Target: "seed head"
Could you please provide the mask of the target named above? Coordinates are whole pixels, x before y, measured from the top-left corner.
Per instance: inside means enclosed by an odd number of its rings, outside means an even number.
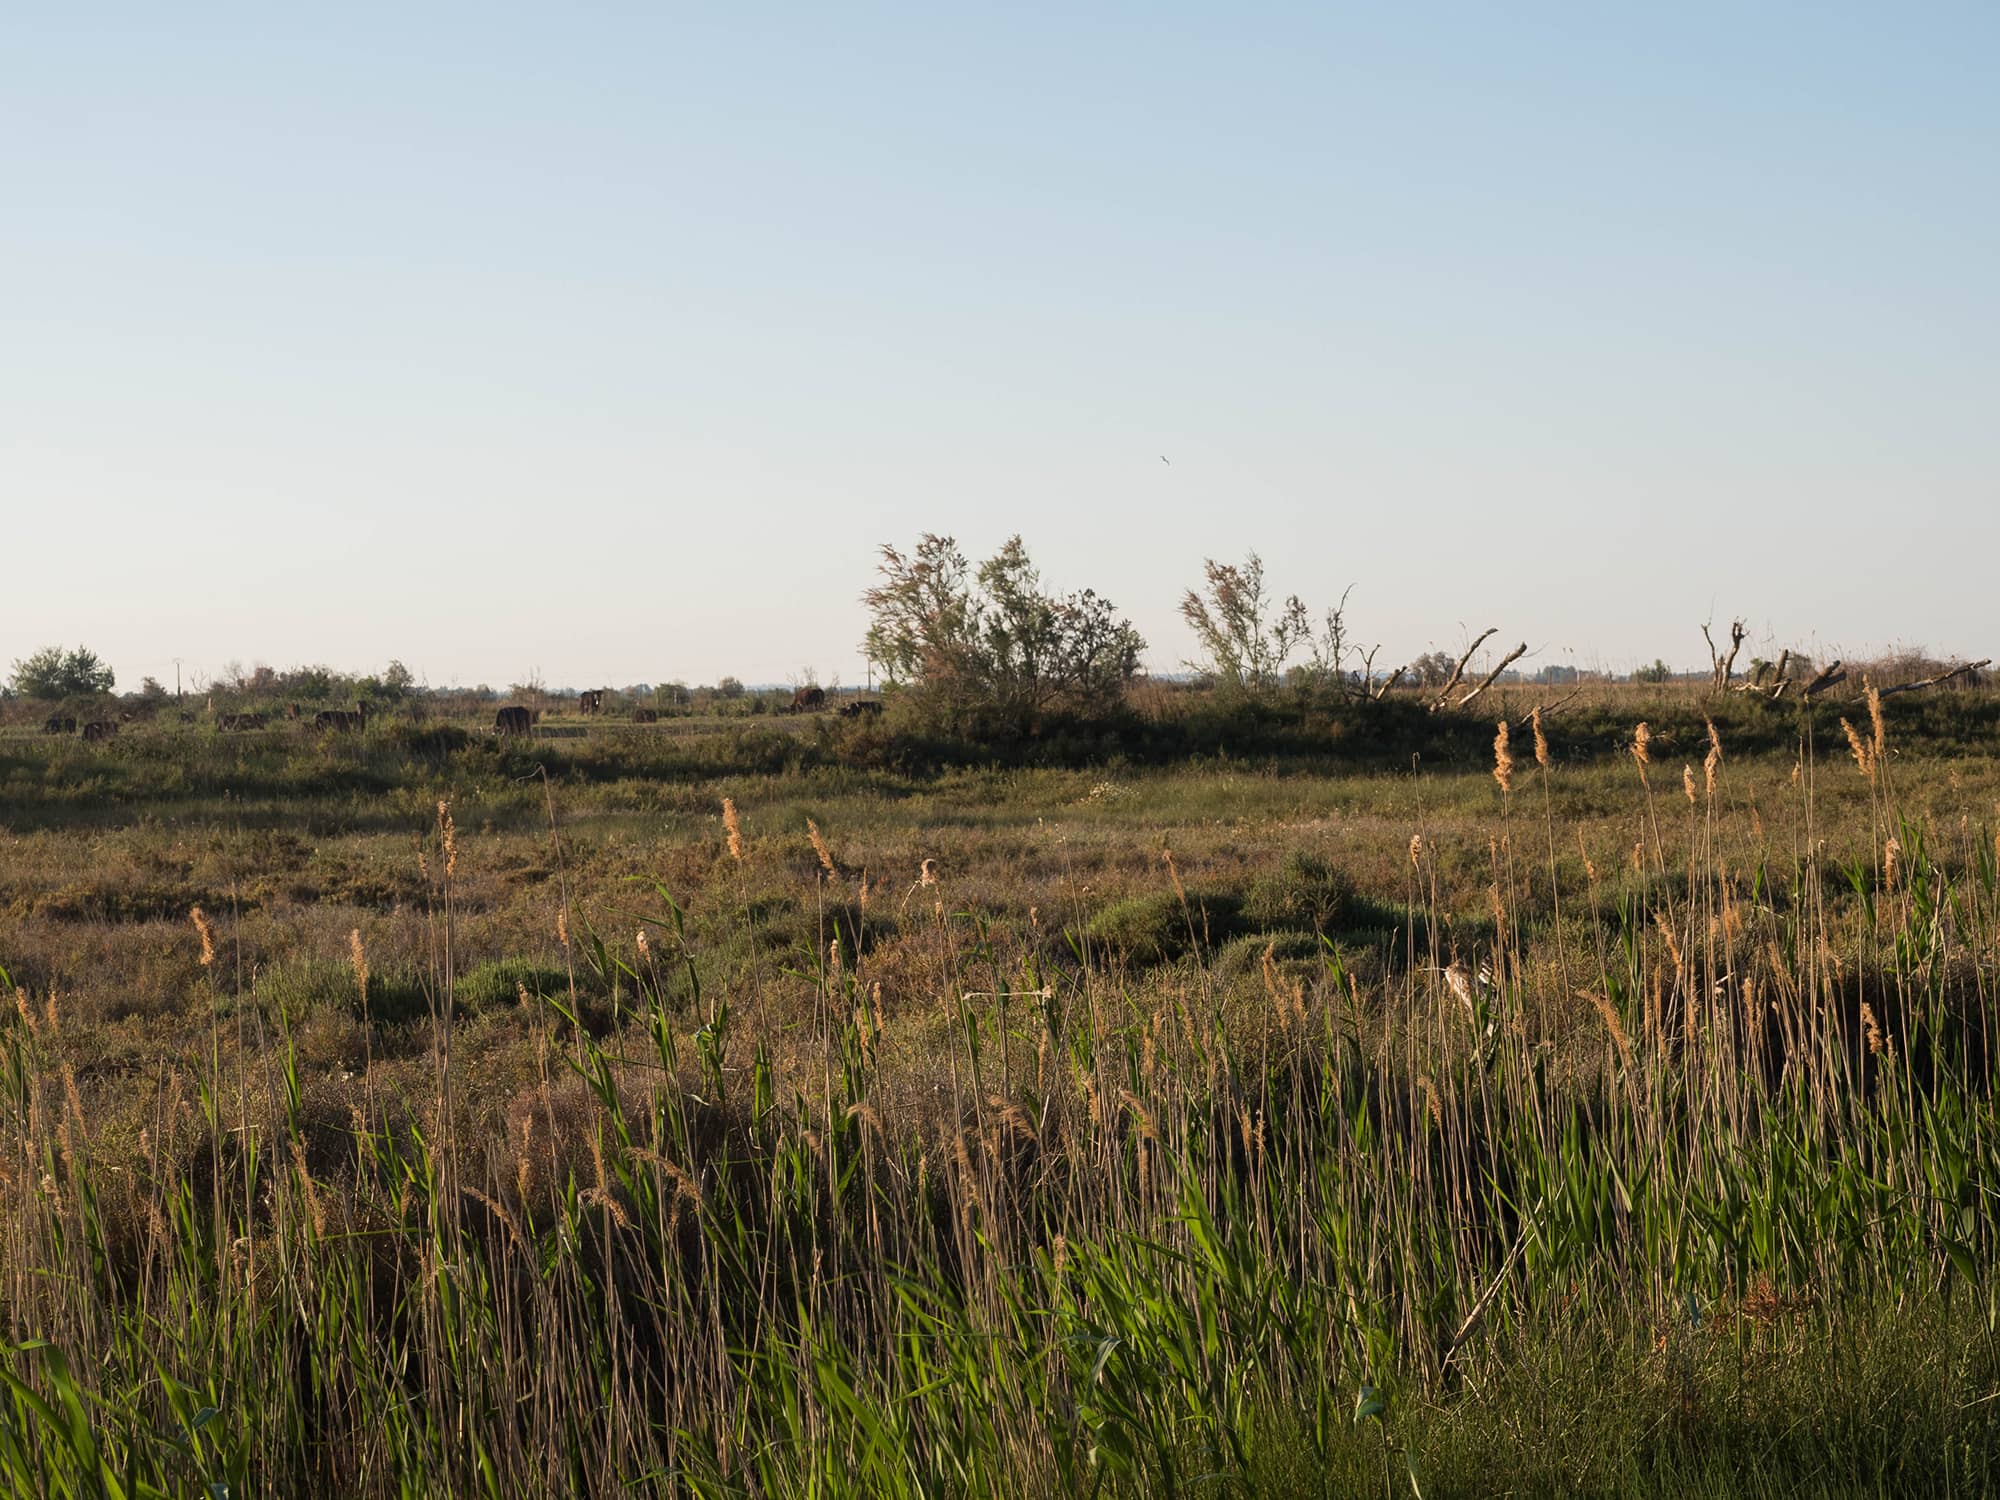
[[[437,818],[445,860],[445,875],[448,880],[455,872],[456,853],[455,826],[448,800],[440,799],[437,805]]]
[[[732,859],[740,863],[744,858],[741,826],[733,799],[725,796],[722,800],[722,815],[727,837],[728,850]]]
[[[1864,740],[1855,727],[1843,716],[1839,721],[1857,765],[1865,776],[1872,780],[1875,774],[1874,756],[1869,742]]]
[[[1495,762],[1493,774],[1503,793],[1510,793],[1514,766],[1514,761],[1509,748],[1509,723],[1503,718],[1498,721],[1494,747]]]
[[[212,965],[215,957],[212,929],[201,907],[197,905],[191,908],[190,917],[200,937],[201,949],[198,961],[204,966]]]
[[[813,819],[807,818],[809,839],[822,868],[829,877],[837,875],[837,869],[830,849]]]
[[[1649,722],[1642,721],[1636,726],[1630,750],[1637,762],[1642,768],[1650,764],[1649,744],[1651,737]]]

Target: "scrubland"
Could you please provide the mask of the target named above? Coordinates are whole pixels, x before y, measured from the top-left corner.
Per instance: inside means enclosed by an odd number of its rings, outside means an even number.
[[[2000,960],[2000,699],[1982,689],[1795,706],[1663,688],[1580,695],[1537,726],[1535,689],[1495,691],[1478,718],[1366,705],[1318,721],[1169,724],[1159,705],[1087,742],[915,756],[896,722],[592,724],[504,742],[471,722],[377,723],[352,736],[150,723],[98,746],[13,732],[0,745],[0,1245],[0,1478],[19,1495],[1987,1493],[2000,1475],[1994,1003]]]

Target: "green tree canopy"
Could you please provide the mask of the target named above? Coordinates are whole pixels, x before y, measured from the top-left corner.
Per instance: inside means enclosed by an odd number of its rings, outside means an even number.
[[[974,571],[952,538],[926,534],[909,555],[890,545],[881,548],[880,583],[862,596],[873,617],[863,648],[891,684],[907,687],[963,729],[983,720],[1025,724],[1046,712],[1101,713],[1116,703],[1137,669],[1144,641],[1108,600],[1089,589],[1060,596],[1047,593],[1018,535]]]
[[[68,651],[52,645],[13,663],[11,685],[24,697],[52,701],[70,697],[102,695],[110,692],[116,683],[113,670],[92,651],[82,645]]]

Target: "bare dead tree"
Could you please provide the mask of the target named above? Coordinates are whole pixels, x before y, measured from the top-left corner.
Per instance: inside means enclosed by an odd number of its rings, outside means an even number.
[[[1734,663],[1746,635],[1745,623],[1740,619],[1732,621],[1730,648],[1726,658],[1720,654],[1706,623],[1700,627],[1710,649],[1712,668],[1712,691],[1722,691],[1727,688],[1733,675]]]
[[[1379,701],[1409,672],[1408,664],[1397,667],[1370,695],[1371,701]]]
[[[1445,705],[1451,691],[1461,680],[1466,664],[1484,641],[1497,632],[1497,627],[1489,627],[1476,638],[1458,660],[1450,676],[1429,705],[1430,711],[1435,712]]]

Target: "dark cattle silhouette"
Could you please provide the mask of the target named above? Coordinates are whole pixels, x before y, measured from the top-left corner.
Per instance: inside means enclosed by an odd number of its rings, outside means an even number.
[[[85,723],[82,730],[82,737],[85,742],[95,743],[107,740],[118,733],[119,727],[115,721],[100,720]]]
[[[816,712],[824,707],[826,696],[824,690],[817,686],[807,686],[796,689],[790,708],[792,713]]]
[[[329,731],[343,733],[360,731],[365,728],[366,714],[366,704],[360,704],[353,710],[327,710],[316,713],[311,725],[315,731]]]
[[[584,690],[579,695],[579,711],[586,715],[594,715],[601,711],[606,690],[598,689],[596,690]]]
[[[843,718],[854,719],[878,717],[882,711],[882,703],[878,700],[857,700],[842,707],[839,712]]]
[[[43,732],[48,735],[65,735],[75,733],[77,725],[74,717],[66,716],[52,716],[46,720]]]
[[[504,706],[496,712],[495,731],[502,735],[524,735],[530,732],[532,717],[529,709],[524,706]]]
[[[658,722],[658,712],[650,708],[637,708],[634,712],[634,722],[641,724],[651,724]]]
[[[266,722],[266,715],[260,712],[226,714],[219,716],[217,723],[219,728],[225,731],[240,732],[262,729]]]

